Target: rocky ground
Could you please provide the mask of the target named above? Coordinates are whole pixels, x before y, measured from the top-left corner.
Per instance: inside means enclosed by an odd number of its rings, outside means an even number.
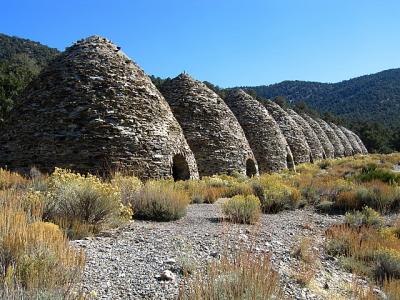
[[[83,278],[83,289],[87,292],[94,291],[99,299],[176,299],[182,277],[180,270],[183,268],[193,268],[197,265],[204,265],[206,261],[216,259],[229,248],[251,245],[253,251],[270,253],[274,268],[279,272],[282,287],[288,299],[348,299],[356,279],[350,274],[343,271],[336,260],[326,255],[323,250],[324,232],[331,224],[341,222],[343,217],[318,214],[308,209],[283,212],[271,215],[263,215],[258,225],[238,225],[222,222],[219,204],[197,204],[189,206],[187,216],[180,220],[166,223],[135,221],[128,225],[113,231],[103,233],[102,236],[71,242],[75,245],[84,248],[87,254],[87,263]],[[305,287],[297,283],[296,276],[299,272],[300,260],[293,256],[293,251],[305,237],[313,239],[313,249],[316,255],[314,266],[316,272],[313,280]],[[172,281],[159,279],[164,275],[175,277]],[[363,280],[357,279],[363,286]]]

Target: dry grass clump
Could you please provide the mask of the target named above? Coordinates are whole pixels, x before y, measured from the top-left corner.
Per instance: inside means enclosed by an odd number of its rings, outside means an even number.
[[[66,297],[70,296],[71,289],[79,278],[84,266],[84,253],[70,247],[67,239],[56,224],[41,221],[40,217],[31,214],[26,210],[20,193],[9,193],[0,195],[1,199],[0,204],[0,295],[6,298],[37,298],[39,294],[56,295]]]
[[[240,251],[231,258],[224,256],[218,261],[211,262],[204,272],[199,271],[192,276],[185,285],[181,286],[178,299],[203,300],[223,299],[242,300],[273,299],[283,299],[283,294],[279,287],[279,278],[277,272],[272,269],[269,256],[264,254],[264,255],[257,256],[249,251]]]
[[[368,216],[363,218],[364,220],[355,224],[333,225],[327,232],[328,242],[326,248],[329,254],[339,257],[345,268],[352,272],[359,274],[368,276],[384,287],[388,288],[388,293],[397,289],[400,276],[400,240],[396,233],[397,227],[391,227],[379,228],[374,221],[364,221],[368,217],[372,220],[377,218],[376,213],[366,212],[362,212]]]
[[[348,212],[345,216],[345,222],[351,226],[359,227],[362,226],[371,226],[376,228],[380,228],[382,226],[383,220],[383,219],[379,213],[373,209],[366,206],[361,210],[363,211],[356,211],[352,213]]]
[[[19,174],[14,172],[13,172],[0,168],[0,190],[4,190],[12,188],[20,188],[24,187],[28,184],[28,180]]]
[[[297,208],[301,199],[301,195],[300,191],[296,188],[287,183],[285,179],[283,179],[282,174],[266,174],[259,177],[253,184],[254,194],[260,199],[261,203],[261,208],[264,213],[276,213],[285,209],[293,209]]]
[[[119,190],[121,198],[122,203],[125,205],[130,205],[133,196],[143,185],[142,181],[138,178],[134,176],[128,176],[121,173],[115,173],[112,179],[111,180],[111,184]]]
[[[260,206],[260,200],[256,196],[252,195],[237,195],[232,198],[226,201],[222,204],[222,208],[223,212],[231,222],[238,223],[254,224],[259,220],[261,212]]]
[[[175,182],[163,180],[157,181],[150,180],[144,184],[144,186],[136,192],[132,199],[131,204],[133,208],[135,218],[160,221],[167,221],[176,220],[186,215],[186,208],[190,202],[190,198],[187,192],[175,186]]]
[[[204,203],[214,203],[218,199],[224,196],[227,189],[226,182],[222,181],[217,178],[213,178],[209,181],[206,177],[204,180],[192,180],[182,181],[176,182],[176,187],[181,189],[187,192],[191,200],[191,203],[199,204]]]
[[[385,279],[383,283],[383,291],[384,291],[386,295],[388,300],[395,300],[399,299],[400,291],[400,280],[392,279]]]
[[[83,175],[66,170],[56,168],[53,174],[50,175],[48,181],[48,189],[43,195],[44,208],[43,217],[46,220],[52,221],[59,225],[66,230],[68,236],[72,238],[80,238],[88,235],[95,234],[106,228],[119,225],[122,222],[131,217],[131,212],[129,215],[129,208],[124,206],[121,202],[120,190],[109,183],[105,183],[98,178],[92,175]]]
[[[313,247],[313,240],[310,238],[303,238],[297,246],[293,249],[292,255],[300,261],[297,271],[293,276],[297,283],[303,286],[307,286],[311,282],[315,275],[316,271],[316,265],[317,257],[316,252]]]
[[[398,211],[400,207],[400,187],[395,185],[391,185],[378,180],[354,185],[352,190],[340,193],[335,204],[337,209],[343,211],[358,209],[358,210],[365,206],[368,206],[381,212],[386,213],[392,211]]]

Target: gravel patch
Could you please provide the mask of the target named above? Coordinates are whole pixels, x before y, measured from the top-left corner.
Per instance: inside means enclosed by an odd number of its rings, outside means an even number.
[[[204,266],[206,262],[218,258],[222,253],[244,245],[250,246],[253,252],[270,252],[273,265],[280,275],[281,285],[287,297],[291,299],[348,299],[351,285],[355,279],[353,275],[345,272],[340,268],[336,259],[326,256],[323,250],[324,232],[330,225],[343,221],[343,216],[320,215],[309,209],[282,212],[271,215],[263,215],[258,225],[238,225],[220,221],[222,217],[218,203],[213,205],[207,204],[190,205],[186,216],[180,220],[166,223],[142,221],[137,221],[113,231],[104,232],[101,236],[70,242],[76,246],[81,247],[86,251],[87,260],[82,283],[83,288],[86,292],[95,291],[99,299],[176,299],[183,276],[180,271],[183,267]],[[312,238],[314,250],[317,254],[316,267],[316,274],[308,287],[303,287],[293,278],[300,266],[299,260],[292,255],[293,250],[304,237]]]

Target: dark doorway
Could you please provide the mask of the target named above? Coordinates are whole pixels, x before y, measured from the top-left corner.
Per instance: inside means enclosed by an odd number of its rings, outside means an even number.
[[[293,171],[295,170],[295,166],[294,161],[292,155],[288,154],[287,155],[287,165],[289,170],[293,170]]]
[[[314,160],[312,154],[309,155],[310,159],[310,162],[313,163],[314,163]]]
[[[182,180],[186,180],[190,179],[190,173],[188,165],[184,156],[180,154],[178,154],[173,157],[172,175],[174,180],[175,181]]]
[[[257,175],[257,171],[256,169],[255,162],[251,159],[247,159],[246,164],[246,175],[249,177],[253,177],[253,176]]]
[[[326,159],[326,155],[324,151],[323,153],[323,159],[325,160]]]

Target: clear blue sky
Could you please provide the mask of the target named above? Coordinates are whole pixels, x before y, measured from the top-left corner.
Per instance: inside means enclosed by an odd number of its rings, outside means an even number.
[[[240,85],[253,85],[268,84],[292,79],[329,82],[334,82],[386,69],[400,67],[400,0],[394,0],[235,0],[115,0],[111,1],[99,0],[30,1],[2,0],[0,14],[0,32],[31,39],[61,50],[80,38],[95,34],[103,35],[116,43],[149,74],[164,77],[173,77],[185,70],[197,79],[209,81],[224,87]]]

